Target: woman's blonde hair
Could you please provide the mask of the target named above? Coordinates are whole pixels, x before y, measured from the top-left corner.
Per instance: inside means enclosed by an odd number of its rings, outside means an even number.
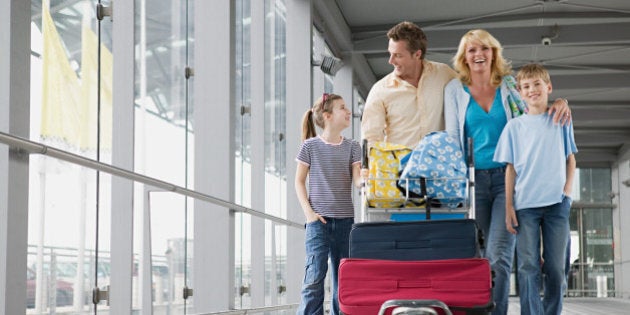
[[[510,74],[512,70],[511,67],[510,62],[505,59],[502,54],[503,49],[498,40],[485,30],[481,29],[475,29],[469,31],[461,38],[457,52],[453,59],[453,68],[457,71],[460,80],[467,85],[472,84],[470,69],[466,63],[466,46],[471,43],[478,43],[490,47],[493,52],[493,59],[491,65],[491,81],[494,86],[499,86],[503,77],[504,76]]]
[[[325,127],[325,123],[323,113],[331,113],[332,115],[334,104],[334,100],[341,99],[343,98],[338,95],[334,94],[324,93],[314,104],[311,109],[307,110],[303,116],[302,123],[302,141],[317,136],[315,125],[323,129]]]

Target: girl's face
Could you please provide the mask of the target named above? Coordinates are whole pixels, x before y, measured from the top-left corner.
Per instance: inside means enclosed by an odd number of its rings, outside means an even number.
[[[468,66],[471,72],[477,72],[490,71],[491,69],[492,62],[494,58],[493,51],[491,47],[486,45],[479,42],[471,42],[466,45],[465,56],[465,62]]]
[[[330,126],[335,128],[344,129],[350,126],[351,114],[350,110],[347,108],[345,103],[343,99],[335,99],[333,102],[333,109],[332,113],[326,113],[326,122],[327,126]]]

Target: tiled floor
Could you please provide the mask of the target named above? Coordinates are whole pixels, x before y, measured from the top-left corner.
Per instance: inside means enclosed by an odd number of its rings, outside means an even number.
[[[610,298],[584,298],[570,297],[564,299],[562,315],[617,315],[630,314],[630,299]],[[518,297],[511,297],[508,315],[520,315],[520,309]]]

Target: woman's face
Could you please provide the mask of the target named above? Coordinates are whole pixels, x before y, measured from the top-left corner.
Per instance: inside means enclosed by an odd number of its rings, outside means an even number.
[[[494,60],[493,51],[491,47],[486,45],[479,42],[471,42],[466,45],[465,56],[465,62],[469,68],[471,72],[482,72],[491,70],[492,62]]]

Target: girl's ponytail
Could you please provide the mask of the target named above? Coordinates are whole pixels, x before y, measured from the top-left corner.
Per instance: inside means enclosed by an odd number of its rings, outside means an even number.
[[[312,115],[313,117],[313,112],[311,109],[307,110],[303,116],[302,123],[302,141],[316,136],[317,135],[314,123],[313,122]]]

